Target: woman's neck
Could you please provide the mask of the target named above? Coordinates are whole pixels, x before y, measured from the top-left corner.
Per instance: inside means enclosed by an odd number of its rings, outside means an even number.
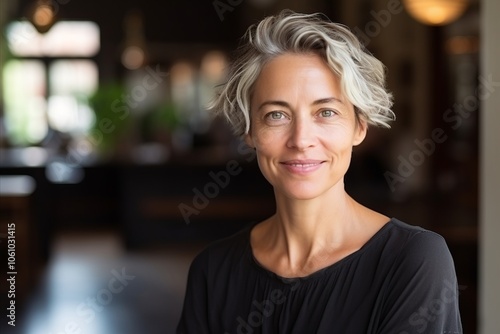
[[[276,214],[264,222],[254,239],[254,247],[258,248],[257,253],[269,259],[268,265],[270,269],[285,276],[302,276],[333,263],[357,250],[387,222],[388,218],[364,207],[355,201],[342,189],[342,191],[327,193],[318,198],[307,200],[299,200],[287,198],[281,194],[276,194],[277,210]]]
[[[355,203],[345,191],[333,191],[318,198],[307,200],[302,200],[290,199],[280,194],[276,194],[276,200],[277,210],[274,219],[275,232],[285,238],[287,242],[295,243],[298,247],[313,248],[314,244],[322,243],[322,240],[329,243],[338,243],[343,239],[343,235],[348,227],[355,219],[356,214]]]

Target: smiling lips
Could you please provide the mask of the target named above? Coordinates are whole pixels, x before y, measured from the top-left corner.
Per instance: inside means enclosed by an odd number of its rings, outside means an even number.
[[[284,161],[280,163],[283,166],[290,172],[303,175],[311,173],[315,171],[320,168],[323,162],[326,162],[323,160],[291,160],[287,161]]]

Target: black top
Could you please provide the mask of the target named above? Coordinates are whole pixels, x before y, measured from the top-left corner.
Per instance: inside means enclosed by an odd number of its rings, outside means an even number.
[[[393,334],[422,333],[451,334],[462,333],[458,304],[458,287],[453,261],[444,239],[439,235],[421,228],[408,225],[393,218],[385,225],[360,249],[332,265],[300,278],[283,278],[261,266],[253,256],[250,244],[250,231],[254,223],[231,237],[212,243],[194,259],[190,267],[184,306],[177,333],[203,334],[280,333],[339,333],[343,334],[370,333],[388,333]]]

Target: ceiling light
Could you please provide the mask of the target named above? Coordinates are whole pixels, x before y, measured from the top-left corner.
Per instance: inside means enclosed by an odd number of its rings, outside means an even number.
[[[404,5],[411,16],[421,23],[428,25],[443,25],[448,24],[455,20],[464,13],[465,9],[467,8],[468,0],[403,0]]]

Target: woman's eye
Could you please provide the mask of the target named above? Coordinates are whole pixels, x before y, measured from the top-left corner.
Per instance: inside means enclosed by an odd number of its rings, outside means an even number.
[[[268,117],[274,120],[279,120],[283,118],[284,118],[284,114],[281,112],[272,112],[268,114]]]
[[[331,117],[335,115],[334,111],[330,110],[322,110],[320,114],[322,118],[323,117]]]

